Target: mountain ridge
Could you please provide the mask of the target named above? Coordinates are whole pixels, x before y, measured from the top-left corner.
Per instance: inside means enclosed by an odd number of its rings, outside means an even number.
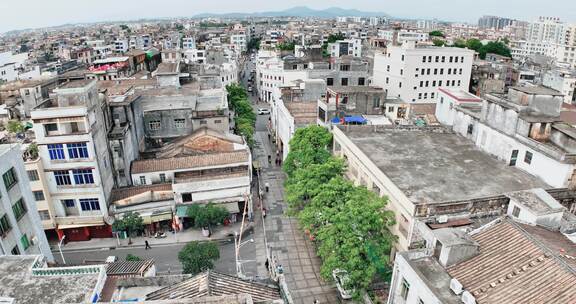
[[[228,13],[205,13],[194,15],[193,18],[207,18],[211,17],[230,18],[255,17],[315,17],[324,18],[347,17],[384,17],[389,15],[381,12],[367,12],[354,9],[347,9],[336,7],[331,7],[324,9],[313,9],[306,6],[297,6],[279,11],[270,11],[250,13],[240,13],[236,12]]]

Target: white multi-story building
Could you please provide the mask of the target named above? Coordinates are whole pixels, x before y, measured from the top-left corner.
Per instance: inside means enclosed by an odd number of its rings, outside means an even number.
[[[429,34],[424,32],[414,31],[404,29],[399,31],[389,30],[380,30],[378,33],[378,37],[384,39],[388,41],[393,42],[395,34],[397,35],[396,39],[396,43],[402,44],[406,41],[410,41],[423,42],[429,40]]]
[[[330,52],[330,56],[333,57],[348,56],[361,57],[362,49],[362,44],[360,39],[347,39],[345,40],[340,40],[333,43],[328,43],[328,51]]]
[[[41,221],[36,207],[36,203],[30,187],[30,183],[24,165],[22,158],[21,146],[17,144],[13,145],[0,145],[0,174],[2,174],[3,182],[0,186],[0,255],[23,255],[44,254],[50,261],[54,260],[45,235],[41,225]]]
[[[526,37],[528,41],[536,41],[547,42],[555,44],[564,44],[565,42],[566,24],[561,22],[559,18],[553,17],[540,17],[538,20],[529,24],[527,33]]]
[[[444,47],[417,47],[413,41],[406,42],[401,46],[390,46],[385,53],[376,53],[374,59],[374,71],[372,84],[383,88],[389,97],[397,97],[407,102],[435,102],[438,88],[446,88],[468,90],[471,73],[474,51],[460,48]]]
[[[242,52],[246,51],[247,43],[247,37],[246,32],[242,30],[243,31],[237,31],[230,35],[230,42],[233,49],[239,52]]]
[[[185,37],[182,39],[182,43],[183,49],[194,49],[196,48],[196,44],[195,39],[194,37]]]
[[[114,50],[114,52],[119,53],[123,53],[129,50],[129,44],[128,40],[124,39],[116,39],[113,44]]]
[[[576,72],[568,70],[552,70],[544,73],[543,78],[542,84],[547,87],[551,88],[558,91],[564,95],[564,103],[569,104],[576,104]]]
[[[107,200],[114,183],[112,172],[112,165],[107,143],[107,128],[103,110],[105,99],[98,94],[96,80],[81,80],[69,82],[54,90],[56,96],[35,108],[31,113],[36,140],[47,184],[52,201],[52,206],[55,214],[56,230],[60,238],[65,235],[68,241],[87,240],[93,237],[108,237],[112,236],[108,210]]]

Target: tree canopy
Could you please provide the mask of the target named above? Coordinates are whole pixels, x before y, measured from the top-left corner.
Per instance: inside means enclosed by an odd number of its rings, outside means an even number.
[[[244,88],[237,84],[231,84],[226,87],[228,95],[229,107],[235,114],[236,134],[243,136],[246,140],[247,144],[252,147],[254,143],[254,134],[256,119],[256,115],[253,110],[250,102],[248,99],[248,95]]]
[[[126,258],[124,259],[127,261],[140,261],[143,259],[138,256],[131,254],[127,254]]]
[[[116,231],[126,231],[128,235],[129,239],[129,243],[131,243],[131,238],[133,233],[139,231],[143,230],[144,226],[143,220],[138,212],[132,212],[130,211],[125,213],[121,219],[116,219],[111,227]]]
[[[201,228],[210,227],[215,225],[222,224],[229,215],[228,210],[223,207],[219,206],[210,203],[206,205],[193,204],[189,207],[187,211],[187,216],[193,219],[195,228]]]
[[[432,37],[445,37],[444,33],[438,30],[434,30],[434,31],[429,32],[429,36]]]
[[[277,45],[277,48],[282,51],[294,51],[295,49],[295,44],[296,43],[288,41],[290,42],[284,42]]]
[[[505,41],[490,41],[484,44],[479,40],[474,38],[472,38],[465,41],[461,39],[455,40],[452,46],[462,48],[468,48],[478,52],[481,59],[485,59],[485,58],[488,53],[492,53],[507,57],[511,57],[511,51],[505,43]]]
[[[187,244],[178,254],[178,258],[183,267],[183,274],[196,274],[214,268],[214,262],[220,258],[218,247],[214,242],[202,242],[194,241]]]
[[[284,163],[283,168],[286,173],[290,176],[299,168],[304,168],[310,165],[324,163],[329,159],[331,154],[327,149],[332,140],[332,134],[326,129],[320,126],[309,126],[309,127],[297,129],[293,137],[290,141],[290,151]]]
[[[394,214],[386,209],[387,199],[379,196],[365,187],[357,186],[343,177],[345,166],[344,160],[331,156],[329,149],[332,138],[330,132],[320,126],[311,126],[298,129],[290,142],[290,150],[283,169],[289,176],[285,184],[286,196],[291,212],[298,217],[300,225],[317,244],[318,254],[322,259],[321,274],[325,279],[332,280],[332,270],[339,269],[347,271],[350,279],[350,286],[356,290],[355,296],[359,297],[361,291],[366,290],[377,276],[388,280],[390,275],[389,254],[397,238],[388,231],[395,221]]]

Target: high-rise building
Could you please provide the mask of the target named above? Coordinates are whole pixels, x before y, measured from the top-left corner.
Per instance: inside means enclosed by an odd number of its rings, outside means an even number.
[[[21,146],[17,144],[11,145],[0,145],[0,172],[3,182],[0,187],[0,255],[25,255],[42,254],[48,258],[48,260],[53,261],[53,257],[43,230],[33,194],[31,190],[28,175],[25,169],[22,157]]]
[[[506,18],[494,16],[488,16],[487,15],[480,17],[478,23],[478,27],[482,29],[495,29],[500,30],[507,26],[512,25],[514,21],[513,19]]]

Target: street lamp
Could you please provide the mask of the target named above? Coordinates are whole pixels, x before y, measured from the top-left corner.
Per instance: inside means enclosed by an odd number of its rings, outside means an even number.
[[[248,243],[253,243],[255,239],[250,239],[240,243],[238,243],[238,233],[236,232],[234,233],[235,249],[235,260],[237,276],[242,279],[243,275],[241,269],[241,261],[239,261],[239,252],[241,247]],[[247,261],[242,261],[245,262]]]
[[[66,235],[62,235],[64,236],[62,237],[58,244],[58,248],[64,265],[65,263],[66,265],[66,262],[63,254],[61,248],[62,244],[65,239]]]

